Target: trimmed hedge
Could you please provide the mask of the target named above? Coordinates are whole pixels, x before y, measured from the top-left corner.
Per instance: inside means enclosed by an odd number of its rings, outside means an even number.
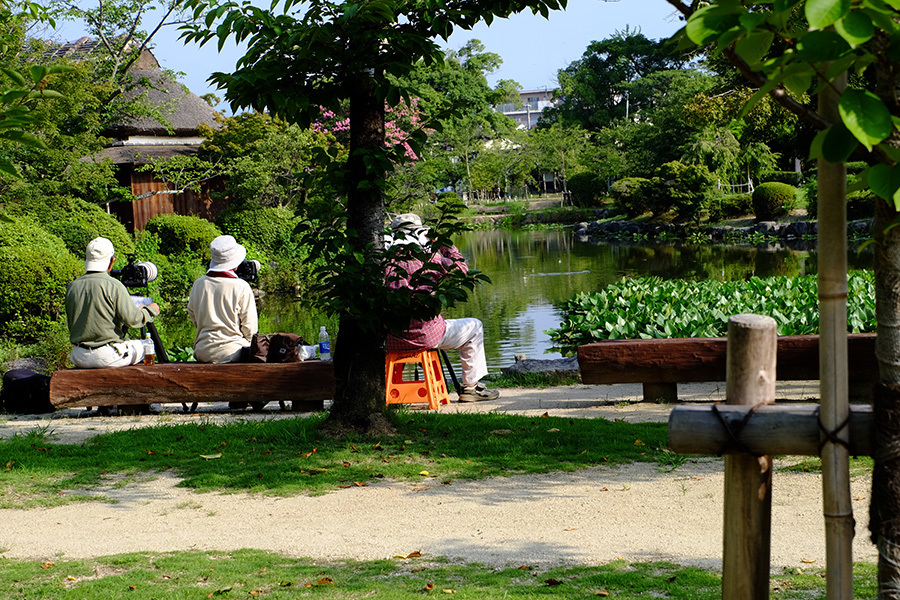
[[[752,195],[753,209],[757,221],[771,221],[785,216],[794,208],[796,201],[796,189],[788,184],[774,182],[762,183],[755,188]]]
[[[251,210],[235,211],[227,211],[221,214],[217,220],[222,231],[233,236],[241,243],[247,243],[267,254],[278,254],[292,247],[292,237],[294,228],[299,220],[292,211],[286,208],[265,207]]]
[[[164,214],[152,218],[145,227],[146,231],[156,234],[159,239],[159,249],[160,253],[168,256],[188,252],[196,254],[209,260],[209,245],[212,240],[222,234],[216,225],[204,219],[198,217],[173,214]]]
[[[23,217],[0,219],[0,263],[3,267],[0,271],[0,322],[4,323],[4,336],[20,341],[32,341],[51,330],[65,315],[64,300],[66,285],[84,272],[82,260],[70,253],[61,239],[47,231],[30,218]]]

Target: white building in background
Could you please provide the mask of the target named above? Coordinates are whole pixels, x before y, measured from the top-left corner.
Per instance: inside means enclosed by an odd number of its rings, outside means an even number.
[[[546,88],[539,90],[527,90],[519,92],[521,104],[509,103],[495,107],[497,111],[514,119],[519,129],[530,129],[535,127],[544,109],[554,106],[558,103],[552,99],[555,89]]]

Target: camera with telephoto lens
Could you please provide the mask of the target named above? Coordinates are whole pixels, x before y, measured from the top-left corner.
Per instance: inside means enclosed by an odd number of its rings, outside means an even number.
[[[237,268],[234,269],[234,272],[239,278],[251,283],[257,280],[259,271],[261,267],[259,260],[243,260]]]
[[[133,288],[146,287],[148,283],[154,281],[158,275],[158,268],[154,263],[145,261],[137,262],[135,254],[128,254],[128,263],[121,269],[115,269],[110,271],[111,276],[121,281],[126,287]]]

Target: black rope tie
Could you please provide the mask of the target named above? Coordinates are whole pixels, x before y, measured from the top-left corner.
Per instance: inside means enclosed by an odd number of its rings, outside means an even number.
[[[845,419],[837,428],[832,431],[826,429],[821,420],[820,410],[816,408],[815,412],[817,419],[818,427],[821,433],[824,434],[824,439],[821,439],[818,446],[818,451],[820,456],[824,447],[827,443],[831,443],[842,446],[849,451],[849,442],[837,436],[849,426],[851,415],[849,412]]]
[[[734,427],[726,420],[724,415],[718,409],[719,402],[713,405],[713,411],[722,425],[726,433],[726,439],[723,445],[717,453],[719,457],[731,451],[749,454],[757,457],[762,455],[751,451],[740,439],[740,435],[758,408],[765,403],[757,404],[751,407],[749,411],[738,421],[734,422]]]

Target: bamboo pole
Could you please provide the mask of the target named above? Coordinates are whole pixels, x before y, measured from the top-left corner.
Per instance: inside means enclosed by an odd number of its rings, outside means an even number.
[[[844,165],[818,159],[818,248],[819,254],[818,287],[820,322],[820,420],[825,431],[837,433],[837,437],[846,443],[850,436],[847,428],[837,431],[849,416],[848,388],[847,323],[846,305],[847,297],[846,184],[846,169]],[[846,445],[823,438],[824,444],[821,455],[823,474],[823,508],[826,532],[826,599],[831,600],[852,599],[852,542],[854,531],[849,475],[849,453]],[[819,113],[830,123],[839,123],[838,102],[842,91],[846,86],[846,74],[819,93]]]
[[[679,454],[725,454],[742,451],[758,454],[801,456],[819,456],[820,430],[818,424],[819,405],[807,404],[766,405],[758,408],[733,405],[690,405],[676,406],[670,414],[668,422],[668,448]],[[871,405],[852,405],[850,413],[850,453],[855,456],[872,456],[874,449],[875,419]],[[740,446],[730,444],[724,421],[732,432],[740,429]]]
[[[722,593],[724,600],[763,600],[769,598],[769,584],[771,529],[771,457],[740,453],[725,455],[725,480]],[[772,318],[758,315],[736,315],[729,318],[726,369],[726,405],[754,405],[773,403],[775,398],[776,324]]]

